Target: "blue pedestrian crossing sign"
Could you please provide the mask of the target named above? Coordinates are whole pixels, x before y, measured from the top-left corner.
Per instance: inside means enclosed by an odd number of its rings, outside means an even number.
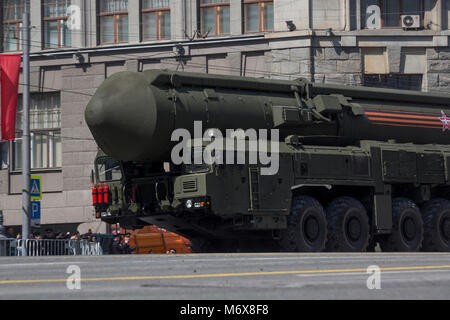
[[[40,176],[31,176],[30,183],[30,198],[33,200],[42,200],[42,180]]]
[[[34,227],[38,227],[40,226],[41,218],[41,205],[40,201],[31,201],[31,212],[30,216],[31,220],[31,226]]]

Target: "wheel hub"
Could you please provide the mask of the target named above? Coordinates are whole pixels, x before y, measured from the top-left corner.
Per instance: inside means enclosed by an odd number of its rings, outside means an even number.
[[[349,238],[353,241],[357,241],[361,236],[361,226],[360,222],[357,218],[353,217],[354,218],[350,218],[347,223],[347,234]]]
[[[306,219],[304,225],[304,233],[307,239],[312,242],[318,238],[319,234],[319,224],[316,218],[312,216]]]
[[[406,240],[410,241],[414,239],[416,235],[416,225],[414,221],[411,217],[407,217],[403,222],[402,227],[402,231],[403,235]]]

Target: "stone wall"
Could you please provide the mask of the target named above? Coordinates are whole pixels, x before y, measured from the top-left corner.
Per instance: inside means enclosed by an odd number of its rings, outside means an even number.
[[[438,91],[440,92],[445,91],[450,93],[450,49],[438,49],[430,48],[426,50],[427,60],[427,68],[428,90],[431,91]]]

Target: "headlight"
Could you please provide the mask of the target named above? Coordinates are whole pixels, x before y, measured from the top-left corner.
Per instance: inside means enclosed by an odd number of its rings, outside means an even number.
[[[185,201],[184,204],[187,209],[202,209],[209,208],[210,206],[210,200],[207,198],[193,198]]]

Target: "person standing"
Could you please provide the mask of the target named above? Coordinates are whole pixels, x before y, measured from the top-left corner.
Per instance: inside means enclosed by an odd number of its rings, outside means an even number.
[[[136,249],[136,247],[130,247],[130,235],[127,234],[124,238],[120,246],[122,255],[123,254],[132,254]]]
[[[17,238],[14,235],[14,229],[12,227],[8,227],[6,230],[6,234],[4,235],[8,238],[13,239]]]

